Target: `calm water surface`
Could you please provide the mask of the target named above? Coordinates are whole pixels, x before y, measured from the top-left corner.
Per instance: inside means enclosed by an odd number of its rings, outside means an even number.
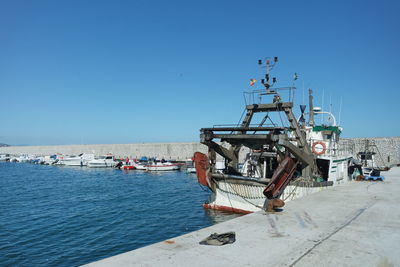
[[[16,163],[0,162],[0,266],[76,266],[98,260],[196,230],[238,216],[233,214],[205,211],[201,205],[209,194],[200,187],[195,176],[183,172],[151,173],[136,171],[124,171],[112,169],[98,169],[36,165],[24,163]]]

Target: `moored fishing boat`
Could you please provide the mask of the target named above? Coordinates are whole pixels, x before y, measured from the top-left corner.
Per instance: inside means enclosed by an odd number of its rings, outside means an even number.
[[[342,131],[341,127],[337,125],[333,114],[313,107],[312,89],[309,90],[309,112],[305,113],[306,106],[301,104],[300,108],[302,113],[298,120],[294,117],[293,110],[292,92],[296,87],[271,88],[276,84],[276,77],[270,82],[270,69],[278,62],[275,57],[273,63],[267,59],[265,79],[260,80],[265,89],[252,91],[249,103],[246,103],[245,115],[241,123],[235,126],[223,127],[202,128],[200,138],[202,143],[208,146],[208,156],[197,151],[194,156],[199,183],[207,187],[212,191],[209,200],[203,205],[206,208],[246,213],[262,210],[271,210],[283,206],[284,202],[304,196],[350,180],[348,170],[351,154],[345,147],[339,147],[339,137]],[[319,114],[327,115],[329,123],[316,124],[313,117]],[[226,162],[224,170],[220,171],[216,167],[218,157],[222,157]],[[239,164],[240,153],[244,148],[247,152],[243,166]],[[283,91],[289,92],[289,101],[283,101]],[[273,121],[274,116],[281,121],[281,125]],[[271,98],[267,103],[261,100]],[[255,123],[256,117],[262,118]],[[310,120],[304,119],[307,114]],[[222,145],[227,142],[228,146]]]
[[[364,142],[364,151],[358,152],[357,157],[356,167],[360,170],[359,174],[360,174],[367,180],[384,180],[384,176],[381,176],[381,171],[386,171],[390,169],[388,166],[378,166],[376,159],[376,155],[378,154],[382,163],[383,161],[381,154],[378,148],[373,141],[366,139]]]

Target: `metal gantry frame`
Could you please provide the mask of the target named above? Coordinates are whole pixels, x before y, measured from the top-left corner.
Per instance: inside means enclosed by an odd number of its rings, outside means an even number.
[[[209,156],[211,164],[211,169],[216,170],[213,166],[216,161],[216,152],[227,160],[229,168],[233,169],[234,171],[239,172],[238,166],[239,154],[240,149],[244,146],[254,150],[262,151],[266,147],[275,148],[278,154],[289,153],[297,160],[301,162],[303,169],[307,167],[314,169],[314,156],[310,148],[307,144],[304,132],[301,129],[292,111],[293,106],[293,102],[278,102],[269,104],[254,104],[246,106],[246,115],[241,123],[240,127],[225,127],[201,128],[201,142],[209,147]],[[249,126],[254,114],[261,112],[284,112],[290,124],[290,128],[284,127],[251,127]],[[229,143],[231,147],[227,148],[213,140],[220,139],[220,141]],[[293,132],[293,137],[289,137],[288,132]],[[313,172],[306,171],[308,176]],[[228,133],[220,133],[222,132],[230,132]]]

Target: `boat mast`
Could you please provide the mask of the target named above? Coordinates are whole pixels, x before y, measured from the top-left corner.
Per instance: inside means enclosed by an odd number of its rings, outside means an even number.
[[[271,92],[270,87],[271,87],[270,80],[270,71],[275,65],[278,61],[278,57],[274,57],[273,61],[275,62],[272,65],[270,59],[267,58],[266,61],[266,70],[265,79],[261,79],[261,83],[263,84],[266,89],[266,93],[269,94],[273,93],[275,92]],[[273,83],[275,83],[277,78],[273,77],[272,80]],[[258,64],[261,65],[262,65],[262,60],[258,60]]]
[[[313,101],[312,90],[310,87],[309,92],[309,126],[313,127],[314,125],[314,114]]]

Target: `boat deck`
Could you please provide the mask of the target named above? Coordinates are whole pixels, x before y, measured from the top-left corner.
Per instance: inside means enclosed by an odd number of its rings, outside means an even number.
[[[382,172],[386,179],[378,182],[371,181],[353,182],[344,185],[340,185],[288,203],[281,212],[266,214],[262,212],[254,213],[142,248],[89,264],[88,266],[244,266],[361,266],[400,266],[400,214],[400,168],[394,168],[388,172]],[[220,246],[199,245],[199,241],[214,233],[224,233],[231,231],[236,232],[236,243]]]

